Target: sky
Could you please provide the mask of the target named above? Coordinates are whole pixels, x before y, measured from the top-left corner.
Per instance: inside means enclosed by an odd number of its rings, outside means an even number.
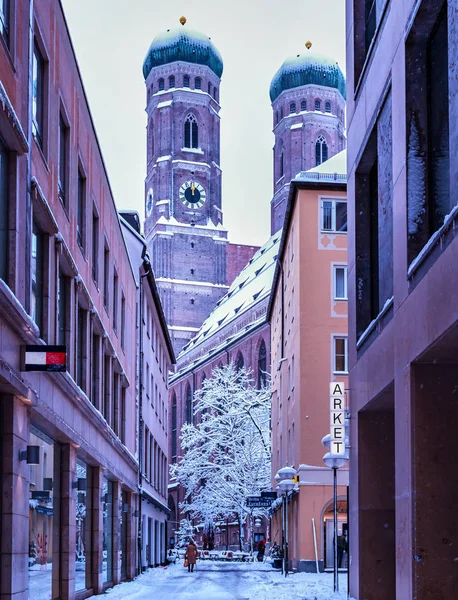
[[[142,70],[143,60],[154,37],[160,32],[178,26],[181,15],[187,17],[187,26],[209,35],[223,57],[224,69],[220,93],[221,113],[221,165],[223,172],[223,201],[224,221],[231,242],[260,245],[270,236],[270,201],[272,197],[272,112],[269,94],[270,80],[286,58],[303,52],[306,40],[313,42],[312,50],[335,58],[345,74],[345,0],[128,0],[62,0],[67,20],[118,209],[138,210],[143,223],[144,213],[144,180],[146,172],[146,93]]]

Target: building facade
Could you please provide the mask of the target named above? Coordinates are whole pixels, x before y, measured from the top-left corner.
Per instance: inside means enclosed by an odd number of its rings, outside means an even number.
[[[346,145],[345,136],[345,79],[339,66],[334,59],[314,53],[310,49],[311,43],[307,41],[305,53],[286,59],[273,78],[270,87],[270,96],[273,112],[273,131],[275,140],[273,152],[273,197],[271,203],[271,234],[282,228],[288,198],[290,181],[301,171],[306,171],[320,164],[344,149]]]
[[[349,327],[351,410],[351,492],[350,539],[351,564],[350,593],[355,599],[371,598],[424,599],[453,597],[456,593],[456,507],[458,500],[458,484],[449,471],[457,456],[453,430],[458,414],[456,399],[458,310],[455,299],[458,282],[457,199],[453,192],[458,176],[456,157],[457,34],[456,3],[451,1],[372,2],[347,2],[347,40],[349,148]]]
[[[139,551],[139,570],[166,563],[167,519],[169,512],[167,505],[168,465],[168,376],[175,360],[173,350],[149,257],[145,238],[141,235],[139,215],[134,212],[122,212],[121,224],[135,274],[138,292],[137,297],[138,313],[137,334],[137,379],[138,421],[139,491],[141,498],[139,521],[139,537],[141,544]]]
[[[1,496],[1,597],[7,599],[84,598],[135,575],[137,524],[137,484],[135,386],[135,325],[136,297],[135,280],[60,1],[45,0],[34,4],[24,1],[2,3],[0,38],[0,294]],[[26,344],[36,347],[34,370],[25,370],[24,353]],[[66,372],[49,372],[46,363],[66,359]],[[56,345],[66,353],[46,353]]]
[[[320,440],[330,432],[329,387],[331,381],[344,381],[346,388],[348,368],[347,337],[347,255],[346,150],[317,167],[302,173],[292,180],[268,311],[271,328],[272,418],[272,478],[284,465],[294,466],[298,474],[298,482],[288,504],[289,526],[289,550],[290,568],[315,572],[317,556],[320,570],[333,567],[333,486],[332,471],[323,464],[324,447]],[[338,535],[348,532],[347,511],[348,468],[341,468],[338,474]],[[277,503],[272,519],[272,542],[282,543],[281,510]]]

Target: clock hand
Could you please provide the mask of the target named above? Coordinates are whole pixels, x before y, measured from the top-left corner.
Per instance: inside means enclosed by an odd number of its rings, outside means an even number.
[[[194,195],[194,189],[195,191],[194,183],[192,183],[191,188],[192,195]]]

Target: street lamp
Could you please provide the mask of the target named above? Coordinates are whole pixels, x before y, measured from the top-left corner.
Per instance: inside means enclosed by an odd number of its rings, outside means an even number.
[[[288,542],[289,533],[288,530],[288,494],[295,488],[295,482],[293,479],[297,473],[293,466],[286,466],[279,470],[274,479],[278,482],[277,489],[282,496],[282,549],[283,553],[282,570],[286,577],[288,574],[289,563]]]

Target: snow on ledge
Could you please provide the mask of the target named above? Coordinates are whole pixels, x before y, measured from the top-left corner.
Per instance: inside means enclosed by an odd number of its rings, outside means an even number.
[[[158,103],[158,104],[156,108],[160,109],[161,108],[167,107],[171,105],[172,105],[172,100],[168,100]]]
[[[171,159],[171,155],[166,155],[168,156],[162,156],[157,158],[156,163],[157,163],[170,160]]]
[[[303,123],[298,123],[291,125],[290,130],[299,129],[303,127]]]
[[[356,345],[357,349],[362,345],[365,340],[369,335],[375,328],[377,324],[386,313],[393,304],[394,300],[394,296],[386,301],[382,309],[379,313],[375,319],[373,319],[366,329],[361,335],[358,339]]]

